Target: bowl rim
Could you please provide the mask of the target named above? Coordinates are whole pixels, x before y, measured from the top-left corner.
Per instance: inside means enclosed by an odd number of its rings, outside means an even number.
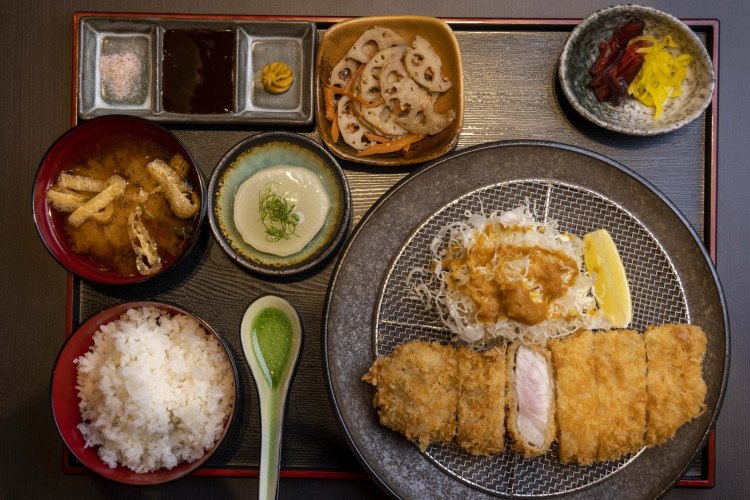
[[[558,61],[557,74],[560,85],[568,101],[577,112],[592,123],[609,130],[635,136],[652,136],[671,132],[681,128],[697,119],[711,104],[716,84],[716,76],[712,60],[703,44],[692,29],[679,19],[673,15],[650,6],[635,4],[619,4],[598,9],[583,19],[576,25],[567,38]],[[592,26],[601,15],[619,11],[631,11],[645,13],[656,18],[661,18],[671,23],[698,48],[697,56],[704,60],[710,76],[709,92],[700,106],[696,107],[695,111],[684,118],[671,124],[653,128],[633,127],[621,126],[614,122],[604,120],[593,114],[584,106],[579,101],[570,87],[570,79],[566,76],[567,70],[567,64],[571,57],[571,42]]]
[[[176,480],[191,473],[203,465],[221,446],[236,417],[236,408],[238,403],[240,378],[234,357],[228,344],[218,332],[201,317],[172,302],[151,299],[119,303],[105,307],[90,316],[67,336],[55,359],[50,377],[49,394],[51,416],[58,434],[68,451],[84,466],[91,471],[108,480],[129,485],[144,486],[162,484]],[[61,428],[56,407],[60,407],[64,403],[56,403],[57,398],[69,391],[59,392],[65,389],[56,384],[59,369],[64,369],[61,365],[66,350],[71,347],[74,337],[90,329],[87,353],[93,344],[93,336],[104,325],[116,320],[130,308],[155,307],[172,315],[183,314],[196,320],[207,334],[217,339],[230,365],[234,387],[234,400],[231,406],[224,427],[211,449],[207,450],[202,457],[192,462],[180,462],[172,469],[161,468],[151,472],[136,473],[121,464],[112,469],[95,454],[96,465],[86,459],[69,444]],[[149,476],[159,472],[165,476],[157,480],[149,480]],[[70,389],[76,401],[80,401],[75,385]],[[127,477],[118,477],[124,472]],[[106,322],[103,318],[113,317]],[[129,477],[139,478],[139,480],[129,479]]]
[[[55,140],[44,153],[37,168],[31,190],[32,216],[36,232],[48,252],[60,266],[70,273],[88,282],[107,285],[130,286],[160,277],[178,266],[193,250],[198,242],[206,214],[207,194],[205,177],[189,149],[174,132],[160,124],[138,116],[115,114],[93,118],[68,129]],[[41,191],[40,178],[45,171],[45,167],[50,168],[55,164],[48,160],[53,152],[58,148],[63,148],[65,143],[80,134],[90,133],[98,127],[109,122],[133,122],[146,128],[151,127],[171,137],[180,148],[180,152],[190,164],[197,181],[201,204],[197,218],[193,225],[195,229],[188,245],[176,259],[153,275],[103,275],[91,270],[83,264],[77,265],[86,259],[71,252],[67,252],[48,240],[48,233],[58,235],[46,212],[49,208],[45,193]],[[65,260],[77,263],[72,266]],[[37,202],[37,195],[42,198]]]
[[[231,260],[245,269],[269,277],[288,276],[311,270],[326,261],[341,245],[348,235],[352,220],[352,206],[350,189],[346,175],[334,156],[320,144],[306,136],[297,133],[285,131],[272,131],[251,135],[243,139],[230,148],[217,163],[211,176],[208,187],[208,203],[210,207],[208,214],[209,225],[215,239]],[[320,252],[314,253],[310,257],[292,265],[268,266],[248,259],[236,252],[222,232],[215,209],[220,179],[239,154],[258,144],[274,143],[290,142],[308,150],[320,157],[333,173],[336,183],[343,193],[341,216],[336,222],[337,228],[330,241],[323,246]]]
[[[315,115],[320,138],[323,144],[336,156],[344,160],[366,165],[392,167],[399,167],[425,163],[441,157],[447,154],[456,147],[463,129],[465,105],[463,57],[460,46],[453,30],[447,22],[442,19],[430,16],[405,14],[406,15],[383,15],[358,17],[339,21],[326,30],[318,45],[315,68]],[[324,116],[322,75],[320,71],[326,47],[331,43],[331,39],[340,29],[361,24],[381,24],[388,28],[387,23],[401,22],[411,21],[439,27],[446,34],[451,46],[455,49],[457,80],[454,84],[458,89],[457,94],[455,131],[447,142],[440,147],[413,158],[382,157],[378,155],[368,156],[356,156],[343,149],[336,143],[331,143],[328,136],[321,132],[323,123],[328,123]]]

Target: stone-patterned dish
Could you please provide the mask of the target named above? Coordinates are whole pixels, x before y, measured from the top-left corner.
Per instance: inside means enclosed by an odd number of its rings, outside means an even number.
[[[333,156],[317,143],[299,134],[284,132],[270,132],[252,136],[235,145],[219,162],[210,180],[208,192],[208,210],[211,229],[216,239],[228,256],[237,264],[249,270],[265,275],[273,276],[295,274],[311,269],[326,260],[346,237],[351,220],[351,198],[346,176]],[[325,224],[305,247],[297,253],[284,257],[258,251],[243,240],[234,223],[234,199],[238,188],[247,179],[260,170],[275,165],[288,165],[307,168],[317,175],[325,188],[330,201],[330,208]]]
[[[396,498],[454,498],[467,499],[560,497],[589,499],[610,498],[653,498],[661,496],[680,476],[706,440],[717,418],[727,381],[730,351],[728,316],[717,274],[700,239],[670,201],[644,180],[611,159],[577,147],[541,141],[515,141],[482,144],[453,153],[418,170],[381,197],[361,221],[348,240],[331,277],[324,313],[323,355],[325,376],[334,410],[356,457],[386,491]],[[680,429],[671,442],[623,459],[581,467],[561,464],[555,452],[529,459],[510,451],[483,457],[473,456],[456,447],[433,444],[424,452],[400,435],[381,425],[373,406],[373,389],[360,379],[376,358],[411,339],[447,342],[452,336],[429,309],[413,297],[407,278],[413,268],[429,265],[429,244],[438,227],[464,217],[465,209],[501,212],[525,203],[535,206],[540,216],[558,220],[560,230],[580,235],[596,228],[607,228],[613,236],[625,263],[634,303],[634,326],[641,329],[650,323],[683,321],[703,326],[709,338],[703,369],[708,390],[705,413]]]
[[[690,28],[673,16],[649,7],[634,5],[619,5],[600,10],[585,19],[573,30],[565,44],[559,61],[558,75],[563,91],[571,105],[588,120],[604,128],[625,134],[648,136],[674,131],[698,118],[711,101],[715,83],[715,76],[712,63],[704,45]],[[598,102],[590,85],[591,77],[589,70],[599,55],[598,43],[609,39],[622,26],[636,16],[645,22],[644,34],[660,38],[669,34],[680,48],[680,53],[690,53],[692,57],[679,97],[669,98],[659,119],[653,120],[653,108],[645,106],[634,98],[626,98],[617,108],[608,102]]]

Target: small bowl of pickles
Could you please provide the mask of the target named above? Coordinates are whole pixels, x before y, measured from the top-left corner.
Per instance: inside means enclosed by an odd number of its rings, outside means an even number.
[[[712,100],[715,83],[713,64],[703,43],[692,29],[673,16],[650,7],[635,5],[619,5],[599,10],[583,20],[571,33],[565,44],[559,60],[558,75],[563,92],[573,108],[585,118],[595,124],[612,131],[639,136],[650,136],[674,131],[696,120],[706,109]]]

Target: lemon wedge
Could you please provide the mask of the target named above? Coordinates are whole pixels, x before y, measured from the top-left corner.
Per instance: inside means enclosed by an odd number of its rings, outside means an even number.
[[[625,328],[632,320],[632,303],[630,290],[623,264],[615,244],[610,235],[604,228],[584,235],[584,262],[588,272],[593,280],[593,292],[603,314],[611,323],[613,328]]]

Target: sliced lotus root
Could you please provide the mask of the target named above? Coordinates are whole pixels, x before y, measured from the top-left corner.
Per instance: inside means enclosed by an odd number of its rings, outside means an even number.
[[[400,114],[414,107],[422,106],[425,101],[432,102],[427,91],[416,83],[408,74],[405,68],[402,58],[391,58],[384,64],[380,73],[380,87],[382,96],[391,109]]]
[[[358,87],[358,91],[367,101],[371,102],[381,97],[380,76],[383,67],[392,57],[402,58],[407,48],[405,45],[401,45],[388,48],[378,52],[366,63],[360,74],[359,80],[357,83]]]
[[[450,80],[442,75],[442,61],[428,41],[418,35],[408,49],[404,58],[404,65],[410,77],[422,86],[433,92],[444,92],[450,89],[452,85]]]
[[[391,29],[378,27],[375,27],[364,32],[349,50],[346,57],[354,59],[362,63],[366,63],[379,51],[398,45],[403,45],[407,43],[403,38]]]
[[[451,124],[456,116],[455,110],[451,110],[445,114],[436,113],[429,99],[423,107],[417,107],[411,108],[405,115],[397,117],[396,122],[411,132],[416,134],[433,135],[439,133]]]
[[[364,135],[368,130],[364,124],[360,121],[353,108],[353,101],[347,96],[343,96],[339,101],[337,110],[338,124],[341,135],[346,143],[357,150],[362,150],[372,145],[372,141]]]
[[[380,75],[381,91],[387,105],[398,114],[395,120],[397,124],[415,134],[433,135],[445,129],[455,118],[455,111],[452,110],[448,113],[443,115],[434,111],[433,95],[410,78],[405,68],[403,60],[392,58],[384,65]]]
[[[361,63],[354,59],[347,57],[345,57],[335,65],[331,72],[330,79],[330,84],[341,87],[345,87]]]
[[[357,100],[353,100],[350,105],[352,110],[356,113],[360,121],[368,128],[379,135],[391,138],[396,138],[408,134],[408,131],[395,122],[396,116],[383,100],[378,87],[369,96],[363,95],[366,98],[371,102],[377,100],[381,102],[374,106],[365,106]],[[356,95],[362,95],[360,85],[361,77],[353,85],[353,90]]]
[[[371,107],[360,107],[360,119],[381,135],[391,138],[397,138],[408,134],[409,131],[397,123],[398,116],[385,102],[379,105]]]

